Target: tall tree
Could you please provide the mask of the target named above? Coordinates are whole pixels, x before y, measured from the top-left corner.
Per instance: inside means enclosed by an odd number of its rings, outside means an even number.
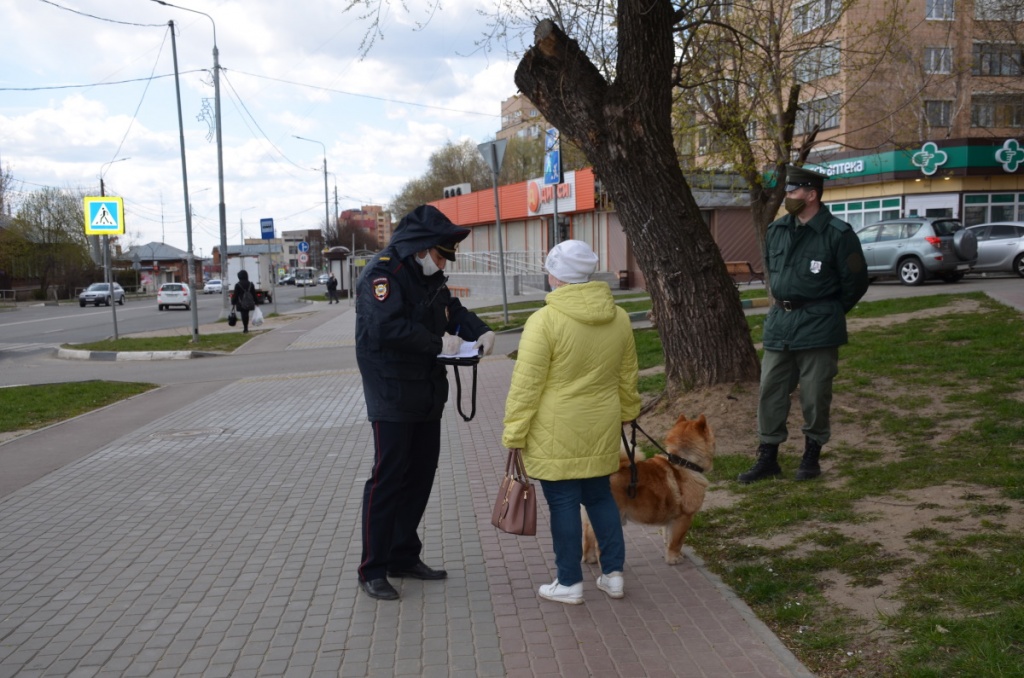
[[[7,242],[19,248],[20,277],[32,277],[39,281],[39,290],[45,294],[48,287],[55,284],[70,287],[81,283],[84,275],[95,270],[89,256],[84,227],[83,193],[48,187],[32,192],[24,201],[17,213],[11,229],[18,237]]]
[[[529,2],[514,7],[524,16],[554,12],[558,22],[546,18],[535,25],[534,44],[521,59],[514,82],[564,138],[581,148],[616,205],[623,228],[646,279],[665,352],[668,391],[758,378],[759,367],[740,301],[720,254],[682,172],[675,148],[672,124],[673,67],[676,61],[676,33],[686,28],[692,9],[667,0],[588,4],[570,1],[550,0],[532,7]],[[371,15],[390,0],[351,0],[349,7],[368,7]],[[584,46],[568,36],[561,26],[569,26]],[[514,11],[502,2],[495,14]],[[514,22],[517,17],[502,15],[498,22]],[[378,36],[379,25],[371,25],[372,35]]]
[[[739,298],[681,169],[673,141],[672,116],[673,70],[676,48],[674,34],[686,17],[668,0],[652,0],[646,3],[618,2],[616,14],[617,47],[614,76],[606,77],[552,19],[537,23],[534,46],[521,58],[514,82],[561,134],[581,147],[615,203],[626,235],[647,281],[665,352],[667,386],[670,391],[758,378],[759,368]]]
[[[449,141],[429,157],[427,171],[422,177],[409,181],[393,199],[390,208],[396,221],[420,205],[441,199],[444,187],[469,182],[475,191],[491,184],[491,173],[486,163],[472,140],[466,139],[458,143]]]

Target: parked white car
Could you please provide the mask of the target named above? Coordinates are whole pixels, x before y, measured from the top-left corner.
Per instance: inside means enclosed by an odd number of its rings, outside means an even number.
[[[203,291],[204,294],[219,294],[223,292],[223,282],[219,279],[211,279],[204,284]]]
[[[165,283],[159,286],[157,293],[158,310],[161,311],[172,306],[182,306],[186,309],[190,309],[192,304],[192,296],[191,291],[188,285],[183,283]]]

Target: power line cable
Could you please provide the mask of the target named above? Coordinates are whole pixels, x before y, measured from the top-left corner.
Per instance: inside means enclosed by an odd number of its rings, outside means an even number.
[[[139,112],[148,92],[149,87],[153,80],[153,75],[157,67],[163,49],[166,44],[168,32],[172,29],[168,26],[160,46],[150,74],[150,78],[146,80],[146,84],[141,97],[125,132],[113,156],[112,162],[116,159],[135,121],[137,120]]]
[[[501,117],[491,113],[484,113],[431,105],[370,95],[351,92],[278,78],[250,73],[245,71],[234,69],[235,72],[252,77],[269,80],[306,88],[346,95],[354,97],[418,107],[448,112],[496,118]]]
[[[128,84],[139,82],[145,82],[153,80],[174,77],[173,73],[169,74],[153,75],[143,78],[136,78],[127,80],[82,84],[60,85],[33,87],[0,87],[0,91],[24,91],[24,92],[87,88],[115,85]],[[180,75],[196,73],[205,73],[210,69],[195,69],[181,72]]]
[[[141,27],[160,27],[165,24],[144,24],[111,19],[90,14],[83,12],[59,5],[49,0],[39,0],[39,1],[59,9],[83,16],[111,23]]]

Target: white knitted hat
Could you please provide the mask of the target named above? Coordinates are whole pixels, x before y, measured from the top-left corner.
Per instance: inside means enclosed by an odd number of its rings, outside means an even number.
[[[585,242],[577,240],[567,240],[557,244],[548,254],[545,263],[546,270],[557,279],[566,283],[585,283],[596,269],[598,262],[598,257]]]

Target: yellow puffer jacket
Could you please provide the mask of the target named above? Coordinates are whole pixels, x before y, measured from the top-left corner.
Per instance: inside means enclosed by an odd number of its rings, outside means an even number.
[[[616,306],[608,284],[598,281],[563,286],[546,295],[546,307],[533,314],[524,326],[506,405],[502,443],[507,448],[522,448],[527,472],[533,479],[554,480],[589,478],[609,475],[618,469],[621,425],[638,417],[641,404],[637,390],[638,364],[631,324],[626,312]]]

